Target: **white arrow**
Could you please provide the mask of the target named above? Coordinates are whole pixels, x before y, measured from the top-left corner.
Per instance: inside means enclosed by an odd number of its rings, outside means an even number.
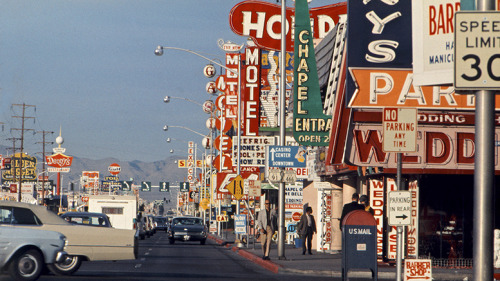
[[[274,154],[275,150],[273,147],[271,150],[272,161],[274,161]]]

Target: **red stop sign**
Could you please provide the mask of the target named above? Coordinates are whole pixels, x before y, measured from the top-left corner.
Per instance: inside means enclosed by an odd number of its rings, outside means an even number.
[[[292,219],[295,221],[300,221],[301,215],[299,212],[295,212],[294,214],[293,212]]]

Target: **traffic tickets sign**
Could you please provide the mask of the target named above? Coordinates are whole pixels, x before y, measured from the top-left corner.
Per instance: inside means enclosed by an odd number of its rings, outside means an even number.
[[[388,194],[388,203],[387,207],[388,215],[388,224],[391,226],[402,226],[411,224],[411,191],[390,191]]]
[[[498,24],[500,20],[500,13],[491,11],[458,11],[455,15],[455,52],[454,85],[456,90],[498,90],[500,87],[500,54],[498,50],[500,45],[500,25]]]
[[[417,128],[417,108],[383,108],[383,152],[416,152]]]

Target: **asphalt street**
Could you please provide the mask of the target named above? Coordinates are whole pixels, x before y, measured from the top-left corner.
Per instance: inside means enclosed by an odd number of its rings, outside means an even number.
[[[153,236],[140,241],[139,258],[135,260],[115,261],[84,262],[79,270],[73,276],[66,276],[42,275],[39,280],[47,281],[52,280],[153,280],[280,280],[295,281],[304,280],[305,276],[301,274],[277,274],[269,271],[237,254],[229,248],[220,245],[209,239],[206,245],[201,245],[197,242],[177,242],[170,246],[165,232],[158,232]],[[308,276],[306,280],[337,280],[331,277]],[[0,275],[0,281],[13,280],[7,275]]]

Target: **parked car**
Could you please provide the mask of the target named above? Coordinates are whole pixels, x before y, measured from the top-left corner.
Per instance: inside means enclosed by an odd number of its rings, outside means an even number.
[[[141,212],[139,212],[135,220],[135,229],[136,229],[141,240],[144,240],[146,236],[149,237],[148,231],[147,228],[147,218],[145,218]]]
[[[172,221],[171,226],[168,232],[169,243],[174,245],[175,241],[200,241],[201,246],[205,244],[207,237],[207,230],[206,226],[201,218],[195,217],[175,217]]]
[[[112,227],[109,217],[105,214],[101,213],[87,212],[67,212],[59,215],[67,221],[73,224],[101,227]]]
[[[166,231],[168,230],[168,219],[169,218],[160,216],[156,216],[155,215],[154,220],[156,224],[156,228],[157,230]]]
[[[117,260],[136,259],[138,252],[138,238],[135,230],[129,230],[100,227],[90,227],[72,224],[68,222],[43,206],[11,201],[0,201],[0,223],[6,226],[15,227],[25,227],[35,229],[48,230],[60,232],[67,237],[68,243],[66,250],[69,255],[61,262],[54,263],[47,266],[54,274],[61,275],[69,275],[77,271],[83,260]]]
[[[8,272],[14,280],[34,280],[38,279],[43,269],[44,265],[62,261],[67,254],[64,250],[67,241],[65,236],[58,232],[42,230],[35,230],[27,228],[0,226],[0,268],[2,272]]]
[[[152,234],[155,234],[157,229],[157,222],[155,220],[155,216],[153,215],[148,215],[149,222],[150,220]]]

